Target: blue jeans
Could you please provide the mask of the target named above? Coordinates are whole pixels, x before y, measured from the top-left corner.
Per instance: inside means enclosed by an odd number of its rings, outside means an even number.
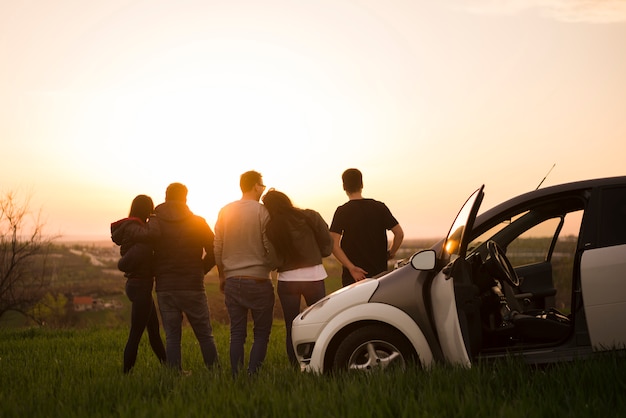
[[[230,319],[230,357],[232,373],[235,377],[244,364],[244,346],[247,335],[247,326],[248,312],[251,312],[254,325],[253,330],[254,338],[250,353],[248,368],[248,374],[255,374],[261,366],[266,356],[273,319],[273,309],[275,301],[273,283],[268,279],[256,279],[232,277],[226,280],[224,289],[226,305]]]
[[[201,291],[162,291],[157,293],[158,302],[166,337],[166,346],[167,364],[182,371],[181,352],[182,322],[184,313],[195,334],[199,344],[205,365],[209,368],[217,363],[218,357],[210,320],[209,309],[205,292]]]
[[[293,321],[300,312],[301,298],[304,297],[307,307],[325,297],[325,285],[324,280],[314,281],[283,281],[279,280],[277,286],[277,291],[282,308],[286,329],[286,349],[289,360],[294,365],[298,365],[293,346],[291,336],[291,330]]]

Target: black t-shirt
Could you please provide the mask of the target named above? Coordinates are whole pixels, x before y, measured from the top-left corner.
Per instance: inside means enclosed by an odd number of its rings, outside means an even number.
[[[341,247],[353,264],[362,268],[366,271],[369,278],[387,270],[387,232],[399,223],[384,203],[371,199],[356,199],[347,202],[336,209],[329,231],[342,235]],[[343,268],[343,278],[351,278],[349,271]]]

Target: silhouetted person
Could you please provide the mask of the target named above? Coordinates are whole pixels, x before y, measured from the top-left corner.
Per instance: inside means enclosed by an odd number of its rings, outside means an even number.
[[[128,217],[112,223],[110,227],[112,241],[120,246],[120,253],[122,257],[117,265],[127,279],[125,286],[125,292],[131,303],[131,325],[128,339],[125,348],[123,370],[126,374],[135,366],[139,344],[143,333],[147,328],[150,346],[157,357],[163,364],[166,360],[166,351],[160,334],[158,317],[152,294],[154,281],[153,248],[148,237],[149,233],[147,222],[154,209],[153,200],[147,195],[138,195],[133,199]]]
[[[155,247],[155,262],[156,290],[166,338],[167,364],[182,371],[181,348],[182,322],[184,313],[199,343],[205,365],[209,368],[217,363],[218,357],[211,324],[208,304],[204,284],[204,275],[215,265],[213,251],[214,234],[205,219],[193,214],[186,204],[188,189],[182,183],[171,183],[166,190],[165,202],[155,207],[156,217],[149,222],[151,229],[156,228],[159,234]]]
[[[362,193],[363,185],[362,174],[358,169],[350,168],[342,173],[343,188],[350,200],[336,209],[331,223],[330,230],[334,242],[333,254],[343,266],[342,277],[342,284],[346,286],[369,277],[373,277],[387,270],[387,260],[394,258],[404,238],[403,230],[394,216],[384,203],[370,198],[363,198]],[[393,238],[390,248],[388,247],[387,230],[391,230]]]
[[[263,196],[263,203],[270,215],[270,220],[267,227],[267,235],[276,250],[278,264],[277,291],[282,308],[286,329],[286,348],[289,360],[294,365],[298,365],[291,338],[291,329],[293,321],[300,312],[301,299],[303,298],[309,306],[323,298],[326,292],[324,280],[328,275],[322,263],[322,258],[331,255],[333,247],[333,241],[329,232],[328,226],[319,213],[310,209],[301,209],[294,207],[288,196],[281,192],[271,189]]]
[[[244,364],[244,346],[247,335],[247,319],[250,312],[254,323],[254,339],[249,356],[248,373],[253,374],[257,372],[265,359],[273,320],[273,309],[275,301],[274,290],[270,275],[273,265],[273,251],[266,235],[266,227],[269,220],[269,215],[266,208],[258,202],[265,189],[261,174],[255,171],[248,171],[240,176],[241,199],[228,204],[220,210],[215,228],[214,250],[220,278],[220,287],[225,295],[225,302],[230,319],[230,356],[232,375],[236,376]]]

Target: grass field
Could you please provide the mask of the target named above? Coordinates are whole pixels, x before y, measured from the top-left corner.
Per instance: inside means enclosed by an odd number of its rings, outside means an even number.
[[[193,372],[190,376],[182,376],[158,364],[144,337],[135,370],[129,375],[122,375],[122,351],[127,331],[125,327],[60,330],[36,328],[16,330],[0,329],[0,417],[313,417],[620,417],[626,415],[626,358],[610,355],[585,361],[550,366],[542,369],[532,368],[512,359],[492,364],[475,365],[471,370],[440,365],[428,371],[415,368],[389,374],[319,376],[301,373],[288,365],[284,351],[284,323],[276,320],[266,361],[259,375],[251,379],[246,376],[236,379],[231,378],[228,357],[228,327],[221,323],[214,324],[221,366],[218,370],[205,370],[191,330],[186,327],[183,339],[183,366]]]
[[[65,324],[56,329],[50,325],[36,329],[26,319],[15,314],[5,315],[0,322],[0,417],[360,417],[626,417],[626,357],[613,354],[578,362],[533,368],[511,359],[491,364],[478,364],[469,369],[438,365],[427,371],[413,367],[404,372],[368,375],[343,374],[328,376],[305,375],[289,366],[284,347],[284,325],[278,299],[276,303],[275,323],[265,364],[257,377],[232,379],[228,356],[228,319],[214,271],[207,276],[206,284],[221,368],[209,371],[204,368],[199,349],[189,326],[183,330],[183,368],[193,371],[190,376],[183,376],[158,364],[144,336],[135,369],[131,375],[122,374],[122,354],[128,331],[129,303],[123,292],[125,279],[115,268],[119,250],[110,244],[98,246],[58,248],[53,293],[88,294],[122,302],[122,309],[75,313],[69,305]],[[324,261],[329,274],[326,285],[328,293],[340,287],[340,268],[331,257]]]

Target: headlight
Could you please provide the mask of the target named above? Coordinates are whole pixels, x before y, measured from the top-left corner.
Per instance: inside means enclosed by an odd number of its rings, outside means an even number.
[[[329,297],[327,296],[309,307],[303,311],[301,315],[301,319],[304,319],[307,314],[314,310],[321,308],[329,299]]]

